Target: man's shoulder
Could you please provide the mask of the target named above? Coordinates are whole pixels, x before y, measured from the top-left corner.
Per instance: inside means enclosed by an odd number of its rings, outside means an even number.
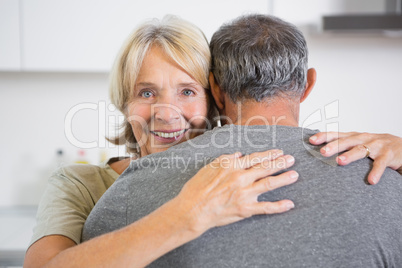
[[[265,150],[273,148],[279,144],[297,143],[302,144],[309,140],[307,138],[319,131],[306,128],[275,125],[252,125],[248,126],[229,124],[222,127],[217,127],[195,138],[169,148],[162,156],[168,155],[170,153],[182,153],[189,152],[189,154],[199,153],[212,154],[219,151],[221,154],[232,153],[240,149],[244,149],[248,152]]]
[[[301,152],[305,150],[314,151],[318,154],[319,148],[308,143],[308,138],[312,135],[318,132],[317,131],[305,128],[282,126],[257,125],[253,126],[227,125],[208,131],[195,138],[171,147],[167,150],[162,152],[152,154],[138,159],[131,162],[129,166],[119,179],[120,180],[128,176],[132,177],[134,171],[147,171],[152,170],[152,174],[163,173],[168,169],[182,170],[189,167],[195,166],[200,168],[199,163],[207,164],[218,156],[225,154],[231,154],[239,151],[246,155],[254,152],[258,152],[273,149],[283,149],[287,154],[291,154],[297,151]]]

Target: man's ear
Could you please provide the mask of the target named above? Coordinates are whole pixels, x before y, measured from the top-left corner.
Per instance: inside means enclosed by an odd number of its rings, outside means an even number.
[[[314,86],[316,82],[317,74],[315,69],[313,68],[309,69],[308,68],[307,75],[307,81],[305,90],[301,98],[300,99],[300,103],[302,103],[308,96],[311,92],[314,87]]]
[[[219,86],[216,82],[214,76],[212,72],[210,72],[209,77],[209,81],[212,95],[219,110],[223,110],[225,105],[224,104],[224,95]]]

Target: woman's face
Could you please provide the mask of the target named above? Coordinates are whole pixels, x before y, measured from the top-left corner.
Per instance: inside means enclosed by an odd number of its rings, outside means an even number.
[[[173,145],[192,138],[200,134],[205,130],[208,102],[208,98],[204,88],[199,84],[185,71],[165,54],[161,48],[154,46],[149,50],[147,55],[144,60],[134,87],[134,92],[133,97],[128,106],[128,120],[131,124],[134,135],[140,147],[141,157],[153,153],[163,151]]]

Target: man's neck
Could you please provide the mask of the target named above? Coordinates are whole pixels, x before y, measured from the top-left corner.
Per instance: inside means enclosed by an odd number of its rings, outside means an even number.
[[[240,125],[281,125],[298,127],[299,107],[299,102],[293,100],[282,98],[276,98],[267,102],[245,101],[242,103],[234,103],[230,101],[226,101],[224,113],[227,117],[226,123],[230,123]]]

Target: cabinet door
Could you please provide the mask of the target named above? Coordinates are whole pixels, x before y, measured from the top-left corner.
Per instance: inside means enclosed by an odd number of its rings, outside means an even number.
[[[11,71],[20,70],[20,40],[19,17],[19,2],[16,0],[0,0],[0,71]]]
[[[364,13],[368,14],[385,12],[385,0],[346,0],[348,1],[335,0],[272,0],[272,14],[281,18],[298,26],[311,26],[320,27],[321,21],[323,15],[354,14]]]
[[[167,1],[163,0],[138,1],[128,0],[56,0],[22,0],[23,40],[23,69],[31,71],[109,71],[115,56],[124,40],[136,25],[148,18],[161,18],[166,14],[174,14],[192,22],[201,28],[209,39],[213,33],[223,22],[248,12],[268,13],[268,0],[229,1],[223,0],[205,0],[201,1],[171,0]]]

